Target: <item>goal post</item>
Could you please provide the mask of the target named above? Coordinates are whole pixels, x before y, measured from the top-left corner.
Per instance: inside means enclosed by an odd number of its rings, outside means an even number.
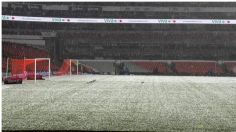
[[[76,75],[80,74],[79,73],[79,63],[78,59],[69,59],[69,67],[70,65],[69,72],[70,76],[71,76],[73,71],[72,70],[76,69]],[[72,66],[74,66],[75,64],[76,68],[73,69]],[[74,64],[74,65],[73,65],[73,64]]]

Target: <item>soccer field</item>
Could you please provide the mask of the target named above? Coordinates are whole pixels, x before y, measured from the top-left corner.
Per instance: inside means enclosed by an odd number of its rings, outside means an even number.
[[[12,85],[3,85],[2,96],[3,100],[2,113],[2,123],[3,130],[110,130],[114,131],[118,130],[127,131],[169,131],[173,130],[196,131],[236,131],[236,77],[217,77],[163,76],[132,76],[96,75],[83,75],[79,76],[73,75],[74,76],[53,77],[49,80],[45,80],[37,81],[36,85],[33,81],[25,81],[22,85],[18,84]]]

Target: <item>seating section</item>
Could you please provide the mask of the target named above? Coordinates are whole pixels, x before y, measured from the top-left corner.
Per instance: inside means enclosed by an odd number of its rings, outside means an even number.
[[[220,2],[207,2],[201,3],[182,3],[177,4],[173,2],[168,2],[165,4],[160,4],[157,2],[132,2],[128,3],[120,2],[110,2],[105,4],[96,3],[86,4],[82,4],[74,2],[70,4],[64,4],[52,3],[48,4],[44,3],[24,3],[26,2],[18,3],[20,2],[12,3],[8,3],[4,2],[4,6],[2,6],[2,10],[3,14],[16,15],[23,16],[27,15],[28,16],[47,17],[51,16],[52,17],[67,17],[98,18],[140,18],[138,19],[154,18],[157,16],[161,18],[165,17],[166,18],[184,18],[195,19],[199,18],[212,19],[212,12],[215,19],[230,19],[234,18],[234,10],[225,12],[218,13],[217,10],[209,8],[209,11],[199,12],[198,10],[202,10],[202,7],[234,7],[234,3],[230,2],[218,3]],[[165,13],[168,11],[155,11],[154,13],[155,8],[165,8],[166,5],[169,9],[171,13]],[[184,8],[189,13],[177,13]],[[195,10],[194,7],[199,7],[199,9]],[[118,7],[119,11],[115,11]]]
[[[141,73],[146,73],[151,72],[149,70],[141,67],[137,65],[133,62],[124,62],[125,66],[129,69],[129,72],[134,73],[138,73],[136,72]]]
[[[155,72],[155,71],[159,73],[166,73],[167,69],[165,66],[165,64],[161,62],[151,62],[141,61],[133,62],[125,61],[124,64],[124,66],[128,68],[129,72],[134,73],[151,73]],[[85,64],[83,65],[89,66],[95,69],[97,71],[95,72],[106,73],[110,73],[114,72],[114,67],[113,65],[114,61],[102,61],[104,60],[98,61],[85,61],[81,60],[80,63]],[[159,71],[156,71],[157,69]]]
[[[107,73],[112,73],[113,71],[113,65],[114,61],[101,61],[103,60],[99,61],[85,61],[81,60],[80,63],[88,67],[90,67],[94,69],[96,71],[94,72]]]
[[[135,64],[141,68],[142,68],[150,72],[157,73],[167,73],[167,68],[165,64],[166,63],[160,62],[150,62],[142,61],[138,61],[133,63]]]
[[[221,74],[223,73],[223,69],[219,67],[217,63],[215,62],[174,62],[175,66],[175,69],[178,74],[188,74],[201,75],[205,75],[209,72],[211,72],[217,74]]]
[[[3,56],[6,56],[12,58],[19,58],[21,59],[25,57],[28,58],[38,58],[49,57],[49,55],[47,51],[45,50],[34,48],[33,47],[22,44],[19,44],[7,42],[3,42],[2,48],[3,50]]]
[[[172,61],[173,67],[171,67],[171,70],[175,72],[178,75],[206,75],[210,73],[220,75],[227,72],[231,74],[236,74],[236,62],[230,61],[225,61],[221,67],[216,61]],[[49,57],[49,53],[45,50],[31,47],[27,45],[8,42],[3,42],[2,47],[3,54],[2,55],[2,71],[5,72],[7,68],[7,58],[21,59],[26,58],[47,58]],[[170,68],[167,64],[166,62],[156,61],[141,61],[143,60],[136,61],[132,60],[134,61],[124,61],[124,66],[128,68],[129,72],[136,73],[150,73],[167,74]],[[84,71],[93,72],[106,73],[110,73],[114,72],[114,60],[101,60],[97,61],[83,60],[78,61],[83,65],[84,69]],[[37,71],[44,71],[48,68],[46,62],[41,63],[43,64],[38,63]],[[51,67],[52,71],[55,71],[60,69],[51,63]],[[29,66],[27,67],[29,71],[33,71],[33,66]],[[71,70],[77,72],[75,68]],[[10,69],[11,65],[9,62],[9,67]],[[82,69],[77,69],[80,70]]]
[[[2,58],[2,72],[6,72],[7,64],[7,58]]]
[[[226,62],[224,63],[226,66],[227,70],[231,73],[232,73],[236,74],[236,62]]]

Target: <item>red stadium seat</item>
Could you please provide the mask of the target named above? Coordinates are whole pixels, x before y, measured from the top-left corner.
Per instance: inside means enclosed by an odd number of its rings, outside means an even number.
[[[180,73],[185,74],[189,74],[200,75],[204,75],[208,73],[210,71],[216,74],[220,74],[224,72],[223,71],[216,63],[217,62],[174,62],[175,64],[176,72],[182,74]]]

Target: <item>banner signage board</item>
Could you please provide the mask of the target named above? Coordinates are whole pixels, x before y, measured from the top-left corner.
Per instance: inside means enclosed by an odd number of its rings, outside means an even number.
[[[5,21],[20,21],[39,22],[46,22],[65,23],[99,23],[118,24],[229,24],[236,24],[236,20],[228,19],[124,19],[106,18],[67,18],[49,17],[36,17],[22,16],[18,16],[2,15],[2,20]]]

